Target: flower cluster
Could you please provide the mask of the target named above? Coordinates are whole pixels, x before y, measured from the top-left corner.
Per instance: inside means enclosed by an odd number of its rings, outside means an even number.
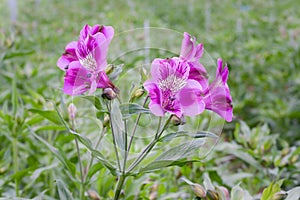
[[[228,121],[232,121],[232,101],[229,88],[227,84],[228,72],[227,66],[223,66],[222,60],[218,59],[218,65],[215,80],[209,84],[208,75],[205,68],[199,61],[203,54],[204,48],[202,44],[196,44],[196,38],[184,32],[184,37],[182,41],[180,56],[171,58],[164,59],[158,58],[154,59],[151,65],[151,79],[147,80],[143,85],[147,92],[150,98],[149,108],[152,113],[157,116],[164,116],[166,112],[175,115],[180,118],[184,116],[193,116],[201,114],[205,109],[212,110]],[[103,26],[97,25],[93,26],[85,25],[81,31],[78,41],[73,41],[66,46],[65,51],[59,59],[57,63],[58,67],[65,71],[64,86],[63,91],[69,95],[79,95],[88,91],[88,95],[94,93],[97,88],[102,88],[106,91],[112,92],[117,94],[119,91],[113,84],[105,72],[107,64],[106,57],[109,44],[114,34],[114,29],[109,26]]]
[[[114,35],[114,29],[110,26],[104,26],[96,25],[92,27],[86,24],[81,31],[79,36],[78,41],[72,41],[66,46],[65,51],[59,59],[57,63],[58,67],[66,72],[64,80],[64,86],[63,90],[66,94],[74,96],[82,94],[89,90],[89,95],[95,92],[97,88],[102,88],[104,89],[109,88],[117,92],[118,90],[113,84],[110,80],[105,72],[105,69],[107,65],[107,60],[106,60],[108,48],[110,42]]]
[[[151,65],[151,72],[152,78],[144,83],[144,87],[148,92],[151,100],[149,107],[152,113],[158,116],[163,116],[167,112],[175,115],[180,118],[184,115],[187,116],[194,116],[202,113],[206,109],[214,111],[227,121],[232,121],[232,101],[229,88],[227,84],[228,72],[227,66],[223,67],[222,60],[218,59],[218,65],[215,79],[210,85],[208,79],[208,75],[205,68],[199,61],[203,53],[204,49],[202,44],[196,44],[195,38],[184,32],[184,37],[182,43],[180,57],[176,57],[165,59],[155,59]]]

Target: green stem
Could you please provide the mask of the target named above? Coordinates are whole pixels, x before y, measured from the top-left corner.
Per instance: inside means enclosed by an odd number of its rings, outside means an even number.
[[[14,173],[16,174],[18,171],[18,150],[17,141],[17,137],[15,134],[15,137],[13,139],[13,163]],[[17,177],[16,175],[15,182],[15,187],[16,197],[19,197],[19,182]]]
[[[104,136],[104,134],[106,131],[106,127],[104,127],[101,132],[100,136],[96,144],[94,149],[97,149],[101,141]],[[86,182],[86,179],[88,172],[92,165],[95,157],[94,156],[92,153],[92,157],[89,164],[87,168],[87,170],[86,174],[84,178],[84,182]]]
[[[141,117],[141,112],[138,116],[133,129],[129,143],[128,148],[128,153],[129,153],[133,139],[138,125],[139,121]],[[143,108],[145,106],[147,101],[149,97],[148,95],[143,104]]]
[[[125,129],[124,134],[124,140],[125,146],[124,144],[125,148],[125,154],[124,158],[123,167],[122,173],[123,173],[125,172],[127,159],[128,153],[128,148],[127,133],[127,123],[126,119],[122,120],[124,121],[124,125]]]
[[[171,115],[165,123],[164,126],[161,131],[156,133],[155,137],[146,147],[143,151],[131,165],[129,166],[127,174],[128,173],[130,173],[134,168],[138,166],[148,154],[159,140],[160,136],[162,135],[164,131],[167,127],[171,119],[172,115]],[[158,129],[159,131],[159,128]]]
[[[81,158],[80,154],[80,150],[79,148],[77,136],[75,136],[75,140],[76,146],[78,157],[80,170],[81,184],[81,190],[80,195],[82,200],[84,199],[85,186],[84,179],[83,170]]]
[[[119,176],[117,184],[115,191],[114,198],[114,200],[118,200],[122,190],[122,188],[124,184],[126,177],[125,175],[120,175],[122,176]]]
[[[75,136],[75,141],[77,154],[79,163],[80,173],[81,184],[80,193],[80,199],[83,200],[85,199],[84,192],[85,194],[85,186],[83,170],[81,156],[80,157],[80,152],[77,136]],[[74,132],[76,130],[75,126],[75,122],[74,120],[76,119],[71,119],[72,130],[73,128]]]

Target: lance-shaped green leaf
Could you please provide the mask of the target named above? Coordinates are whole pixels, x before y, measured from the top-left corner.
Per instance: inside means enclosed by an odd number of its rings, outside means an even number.
[[[129,117],[133,114],[148,113],[150,113],[150,110],[141,106],[141,105],[134,103],[125,103],[127,104],[122,104],[121,103],[120,108],[123,118],[127,118]]]
[[[29,109],[30,112],[39,114],[39,115],[48,120],[58,125],[61,125],[62,124],[56,111],[48,110],[43,110],[33,109]]]
[[[197,160],[187,160],[185,159],[196,151],[199,151],[199,149],[204,143],[205,145],[205,140],[201,139],[195,139],[191,141],[181,144],[169,149],[169,150],[165,151],[152,162],[145,167],[141,168],[141,172],[151,171],[154,170],[169,166],[178,165],[180,165],[189,162],[193,162]]]
[[[62,180],[58,179],[56,180],[57,186],[59,197],[60,200],[73,200],[72,194],[71,193],[66,186]]]
[[[108,161],[107,160],[101,153],[93,148],[92,143],[88,138],[83,135],[76,133],[75,131],[69,130],[71,134],[75,135],[78,139],[86,148],[90,150],[93,155],[94,156],[108,169],[110,170],[112,174],[115,174],[116,172],[116,170],[114,166]]]
[[[169,133],[162,137],[160,139],[161,142],[166,142],[178,137],[182,137],[199,138],[209,137],[213,138],[217,138],[219,137],[214,134],[210,132],[206,131],[200,131],[196,133],[192,133],[185,131],[180,131],[173,133]]]
[[[115,101],[112,102],[110,117],[111,123],[111,128],[114,135],[115,141],[117,145],[121,150],[125,150],[125,129],[121,111],[119,107],[119,104]]]
[[[72,175],[74,175],[76,171],[76,169],[75,165],[68,160],[59,150],[50,144],[45,140],[41,137],[34,133],[34,132],[29,126],[28,128],[33,136],[45,145],[53,154],[61,163],[65,165],[67,169],[71,172]]]

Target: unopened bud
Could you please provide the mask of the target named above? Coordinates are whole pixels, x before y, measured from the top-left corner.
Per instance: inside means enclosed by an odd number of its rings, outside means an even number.
[[[219,187],[219,188],[223,193],[225,195],[226,199],[230,199],[230,195],[228,189],[226,187],[220,186]]]
[[[105,72],[107,75],[112,73],[114,70],[114,66],[111,64],[110,64],[106,67]]]
[[[299,158],[299,156],[297,155],[295,155],[291,157],[290,161],[292,164],[297,162],[297,161]]]
[[[145,92],[146,91],[142,88],[139,88],[137,89],[133,92],[131,96],[130,101],[132,101],[137,98],[141,97]]]
[[[72,103],[71,103],[68,108],[69,118],[69,119],[74,120],[76,115],[77,110],[76,106]]]
[[[111,88],[106,88],[102,90],[104,91],[103,92],[102,97],[109,100],[115,99],[117,97],[117,93]]]
[[[219,195],[216,191],[212,190],[210,190],[208,189],[206,193],[206,199],[209,200],[219,200]]]
[[[289,152],[291,150],[287,147],[285,148],[281,151],[282,156],[286,156]]]
[[[171,119],[171,123],[175,126],[183,125],[187,122],[186,121],[184,117],[183,115],[180,119],[178,116],[174,115],[172,115]]]
[[[97,192],[93,190],[89,190],[88,192],[88,196],[93,200],[100,200],[100,197]]]
[[[194,192],[196,196],[202,198],[206,197],[206,192],[203,186],[199,184],[196,184],[192,185],[193,192]]]
[[[137,89],[134,93],[134,97],[137,98],[141,97],[145,92],[145,90],[141,88]]]
[[[272,196],[271,200],[282,200],[286,199],[287,195],[287,193],[283,191],[281,191],[276,193]]]
[[[103,127],[108,127],[110,123],[110,119],[108,115],[105,115],[104,118],[103,123]]]

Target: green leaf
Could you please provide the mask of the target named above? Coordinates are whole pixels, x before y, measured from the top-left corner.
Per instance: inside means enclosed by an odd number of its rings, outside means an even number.
[[[125,131],[124,124],[120,108],[119,109],[119,104],[115,101],[112,102],[110,117],[111,123],[111,128],[114,135],[115,140],[117,145],[121,150],[125,150]]]
[[[75,135],[83,145],[89,149],[92,153],[106,168],[110,170],[112,174],[116,174],[116,168],[108,161],[106,159],[100,152],[94,149],[93,149],[91,141],[86,137],[82,135],[75,132],[76,131],[69,130],[71,134]]]
[[[46,110],[30,109],[29,110],[30,112],[39,114],[40,115],[46,119],[58,125],[62,125],[61,120],[60,122],[59,116],[56,111]]]
[[[87,173],[86,179],[87,181],[92,178],[93,175],[103,168],[103,164],[100,162],[98,163],[97,163],[93,165],[92,166],[88,171],[88,175]]]
[[[221,151],[221,152],[231,154],[242,160],[247,163],[257,168],[257,169],[261,169],[261,166],[249,153],[245,152],[243,148],[239,145],[235,143],[222,143],[216,147],[216,150]]]
[[[281,191],[280,186],[276,181],[276,183],[272,182],[265,190],[264,188],[262,195],[261,200],[271,200],[272,196],[276,193]]]
[[[39,168],[34,171],[30,177],[32,180],[33,181],[35,181],[40,175],[42,173],[45,171],[52,169],[58,166],[58,163],[54,163],[48,166]]]
[[[59,197],[60,200],[73,200],[72,194],[71,193],[66,186],[62,180],[58,179],[56,180],[57,184],[57,185]]]
[[[58,126],[54,125],[50,125],[48,126],[44,126],[40,127],[35,130],[36,132],[43,131],[51,130],[62,131],[66,130],[65,126]]]
[[[186,131],[179,131],[175,133],[169,133],[159,139],[161,140],[159,141],[164,142],[169,141],[175,138],[179,137],[183,137],[200,138],[209,137],[213,138],[217,138],[218,137],[214,134],[206,131],[200,131],[194,134],[190,133]]]
[[[18,101],[17,92],[16,79],[17,79],[15,75],[14,76],[12,80],[12,100],[11,98],[12,102],[13,112],[13,116],[15,116],[17,112],[18,108]]]
[[[205,144],[205,141],[201,139],[197,139],[181,144],[169,149],[170,150],[165,151],[158,157],[152,162],[145,167],[141,168],[140,172],[150,171],[158,169],[165,167],[176,165],[180,165],[189,162],[193,162],[196,160],[188,160],[184,159],[186,158],[196,151],[204,144]]]
[[[98,97],[94,96],[82,96],[80,97],[89,101],[94,105],[97,110],[101,111],[106,112],[104,109],[105,107],[102,103],[100,99]]]
[[[75,174],[76,170],[76,168],[73,163],[72,163],[66,158],[65,158],[64,154],[60,153],[55,147],[50,144],[45,140],[41,137],[34,133],[32,129],[29,127],[28,127],[32,135],[46,146],[48,147],[48,148],[59,161],[64,164],[71,173],[73,175]]]
[[[292,189],[287,192],[288,194],[287,198],[284,200],[299,200],[300,198],[300,187],[296,187]]]
[[[142,167],[139,171],[139,173],[151,172],[162,168],[173,166],[182,166],[188,163],[197,162],[199,162],[199,160],[192,160],[183,159],[179,160],[156,160],[152,162],[145,167]]]
[[[122,104],[119,106],[122,114],[123,118],[127,118],[129,117],[133,114],[148,113],[150,113],[150,110],[145,108],[138,104],[134,103],[125,103],[127,104]]]
[[[201,139],[195,139],[191,141],[181,144],[170,149],[162,153],[156,160],[176,160],[188,157],[190,155],[194,152],[198,150],[204,143],[205,145],[205,140]]]
[[[3,58],[3,60],[10,59],[16,57],[26,56],[34,53],[36,51],[30,50],[28,51],[19,51],[6,53]]]

